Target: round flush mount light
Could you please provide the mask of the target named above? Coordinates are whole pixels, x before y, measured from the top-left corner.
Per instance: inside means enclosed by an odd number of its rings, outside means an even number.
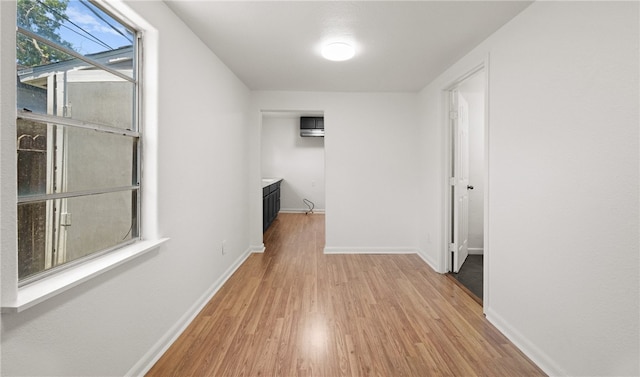
[[[343,61],[351,59],[355,54],[355,49],[349,44],[342,42],[335,42],[326,45],[322,50],[322,56],[327,59],[333,61]]]

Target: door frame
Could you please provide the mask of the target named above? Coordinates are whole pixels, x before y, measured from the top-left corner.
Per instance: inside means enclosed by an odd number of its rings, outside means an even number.
[[[441,258],[445,272],[453,271],[452,260],[449,245],[453,233],[452,198],[450,179],[450,174],[453,162],[451,122],[449,114],[453,109],[451,105],[451,91],[458,88],[462,83],[476,74],[484,75],[484,105],[485,109],[484,118],[484,164],[483,169],[484,187],[483,208],[484,206],[483,223],[483,309],[489,307],[490,291],[489,282],[490,266],[489,199],[490,186],[489,175],[489,135],[490,123],[489,110],[489,61],[488,56],[478,64],[467,70],[444,86],[441,92],[442,102],[443,158],[442,172],[443,176],[443,211],[442,215],[443,221],[443,244]]]

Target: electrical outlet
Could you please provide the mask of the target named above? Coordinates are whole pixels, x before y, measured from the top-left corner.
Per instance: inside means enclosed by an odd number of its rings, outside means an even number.
[[[225,255],[227,251],[226,248],[226,240],[223,240],[221,245],[221,249],[222,255]]]

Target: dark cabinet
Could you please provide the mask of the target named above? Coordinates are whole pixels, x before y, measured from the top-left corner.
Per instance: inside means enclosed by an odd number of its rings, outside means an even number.
[[[300,117],[300,136],[305,137],[314,137],[312,136],[320,137],[324,136],[324,117]]]
[[[300,128],[303,129],[324,129],[324,118],[322,117],[301,117],[300,120]]]
[[[280,209],[280,181],[279,181],[263,188],[263,232],[266,231],[271,224],[275,219]]]
[[[301,117],[300,120],[300,128],[303,129],[315,129],[316,127],[316,117]]]

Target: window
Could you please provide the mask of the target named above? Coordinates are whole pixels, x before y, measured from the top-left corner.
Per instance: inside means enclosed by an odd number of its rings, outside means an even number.
[[[16,64],[17,68],[17,158],[18,194],[17,209],[18,251],[18,278],[21,285],[27,284],[57,269],[68,266],[136,241],[140,238],[140,159],[141,135],[139,129],[138,37],[135,31],[95,4],[85,0],[17,0]]]

